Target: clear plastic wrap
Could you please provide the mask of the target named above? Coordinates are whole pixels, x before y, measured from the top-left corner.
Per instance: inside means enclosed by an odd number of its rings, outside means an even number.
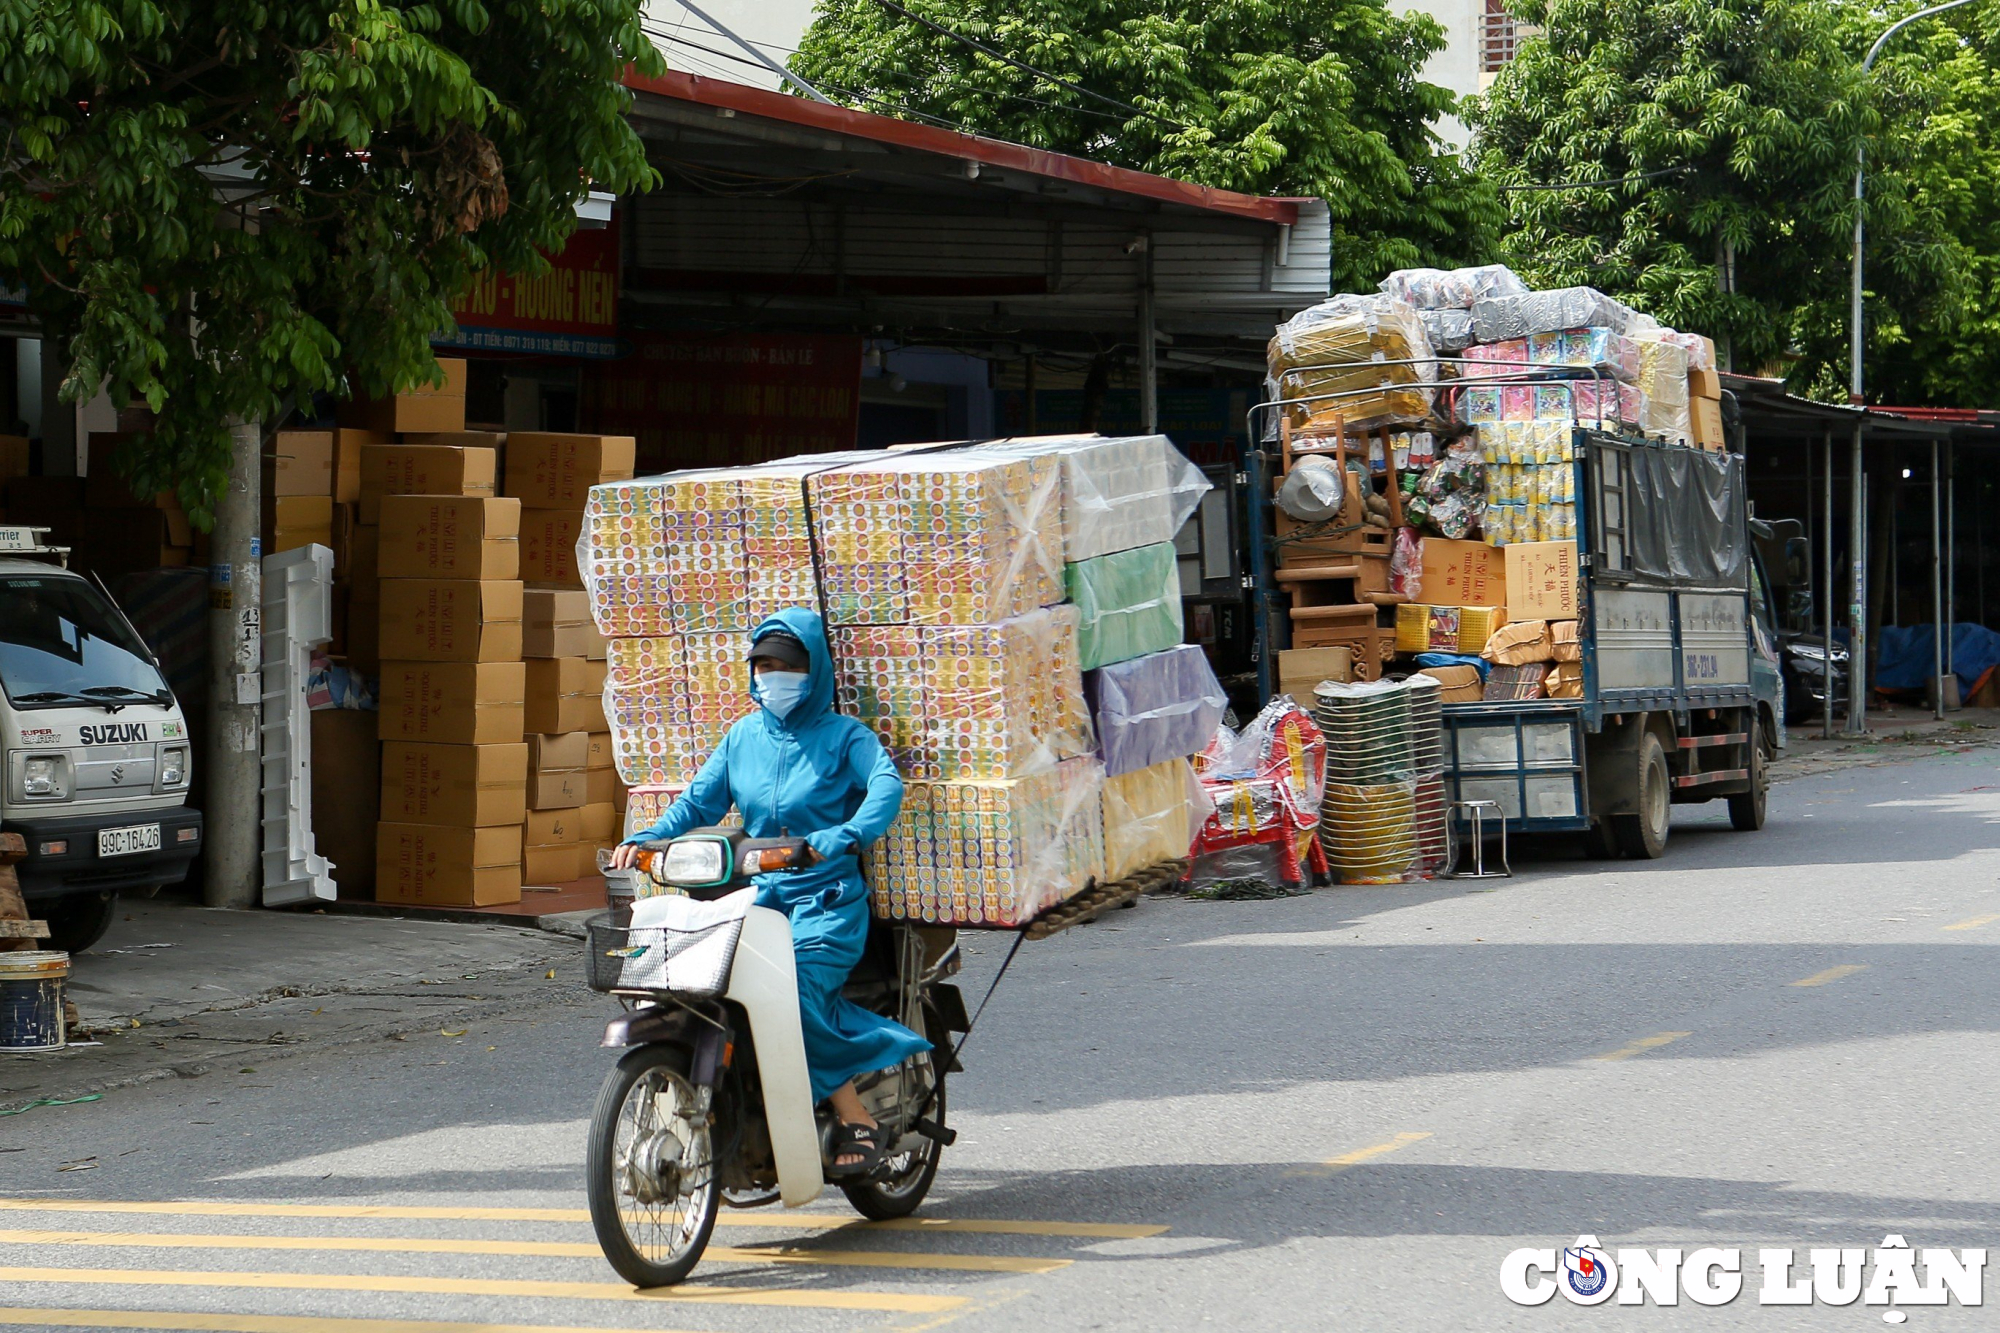
[[[1430,412],[1436,375],[1435,355],[1422,321],[1409,303],[1386,296],[1342,295],[1308,309],[1279,326],[1268,346],[1268,373],[1281,399],[1321,397],[1321,401],[1291,406],[1286,411],[1295,429],[1331,429],[1338,418],[1351,429],[1421,419]]]
[[[1073,562],[1132,548],[1172,540],[1211,487],[1205,475],[1163,435],[1124,437],[1085,436],[1000,441],[972,452],[1008,457],[1052,457],[1060,463],[1062,478],[1061,506],[1064,558]]]
[[[627,806],[622,823],[621,840],[654,825],[685,790],[685,784],[628,787],[627,792]],[[742,827],[742,814],[732,806],[718,822],[721,827]],[[644,879],[640,896],[649,896],[657,890],[649,879]]]
[[[1298,458],[1279,486],[1275,504],[1288,516],[1302,523],[1323,522],[1337,517],[1344,505],[1347,489],[1341,470],[1334,460],[1317,455],[1306,455]]]
[[[970,927],[1017,927],[1105,876],[1102,766],[1092,758],[1075,758],[1026,778],[989,782],[910,782],[906,788],[901,814],[867,857],[867,879],[876,916]]]
[[[1481,520],[1487,503],[1486,464],[1479,446],[1472,441],[1459,441],[1448,447],[1444,458],[1433,464],[1420,478],[1416,492],[1404,508],[1410,521],[1448,539],[1462,539]]]
[[[614,765],[627,786],[687,784],[732,725],[752,710],[743,633],[733,631],[611,639],[608,643],[604,709],[610,731]]]
[[[1628,306],[1594,289],[1580,286],[1481,299],[1473,307],[1474,336],[1479,343],[1485,344],[1600,325],[1623,335],[1630,326],[1634,313]]]
[[[1316,819],[1326,775],[1327,752],[1325,738],[1313,717],[1288,694],[1276,695],[1238,735],[1233,768],[1280,782],[1303,827]]]
[[[1688,400],[1688,356],[1685,348],[1665,341],[1648,341],[1640,345],[1640,354],[1635,382],[1646,398],[1665,408],[1686,407]]]
[[[1072,606],[1047,607],[992,626],[851,626],[832,630],[837,710],[860,720],[874,730],[906,778],[933,780],[999,780],[1023,776],[1092,751],[1094,736],[1084,699],[1076,646],[1077,612]]]
[[[1718,369],[1715,360],[1712,341],[1700,335],[1682,332],[1652,323],[1650,327],[1632,329],[1631,334],[1636,341],[1667,343],[1681,347],[1687,354],[1689,370],[1707,370]]]
[[[1164,651],[1135,658],[1091,672],[1085,682],[1107,775],[1115,777],[1200,751],[1213,735],[1229,703],[1201,647],[1184,643]]]
[[[1208,795],[1186,758],[1175,758],[1105,779],[1102,796],[1107,880],[1118,880],[1164,861],[1185,857],[1214,808]]]
[[[1063,600],[1062,470],[1055,456],[1002,456],[984,450],[891,454],[809,478],[824,578],[828,619],[831,625],[988,624]]]
[[[1496,264],[1445,270],[1430,268],[1403,269],[1393,272],[1378,286],[1385,295],[1407,302],[1420,310],[1470,309],[1480,300],[1525,294],[1531,290],[1510,268]]]
[[[1422,539],[1412,527],[1398,528],[1391,558],[1390,589],[1392,593],[1414,600],[1422,595]]]
[[[1184,626],[1177,553],[1171,541],[1068,564],[1065,569],[1069,597],[1081,614],[1078,641],[1081,667],[1087,671],[1168,648],[1182,641]]]

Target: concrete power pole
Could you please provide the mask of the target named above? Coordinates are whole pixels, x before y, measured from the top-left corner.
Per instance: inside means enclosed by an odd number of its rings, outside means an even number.
[[[261,468],[262,434],[260,422],[234,422],[230,427],[232,450],[228,487],[218,499],[211,541],[209,640],[210,661],[205,823],[206,859],[203,901],[211,907],[248,909],[257,903],[261,881]]]

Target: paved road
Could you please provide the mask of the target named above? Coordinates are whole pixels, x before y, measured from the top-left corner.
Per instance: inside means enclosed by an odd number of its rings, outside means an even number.
[[[828,1202],[803,1215],[731,1214],[692,1286],[644,1296],[618,1284],[581,1222],[582,1117],[607,1058],[592,1047],[605,1002],[567,990],[534,1011],[448,1035],[327,1052],[0,1121],[0,1324],[282,1332],[471,1333],[472,1328],[799,1330],[1570,1328],[1619,1322],[1686,1329],[1876,1327],[1881,1307],[1760,1308],[1752,1288],[1728,1306],[1604,1310],[1507,1304],[1497,1274],[1510,1249],[1566,1245],[1587,1231],[1609,1246],[1860,1248],[1898,1232],[1916,1247],[2000,1243],[2000,986],[2000,775],[1991,749],[1783,783],[1763,834],[1733,834],[1718,807],[1679,811],[1668,859],[1648,864],[1539,859],[1509,882],[1334,890],[1272,904],[1159,901],[1022,953],[952,1087],[960,1140],[918,1225],[870,1228]],[[1909,1328],[1992,1327],[1992,1310],[1914,1308]],[[991,974],[998,948],[978,940],[969,985]]]

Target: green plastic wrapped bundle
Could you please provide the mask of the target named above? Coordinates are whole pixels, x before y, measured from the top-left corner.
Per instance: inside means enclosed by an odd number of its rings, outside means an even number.
[[[1184,625],[1175,546],[1170,542],[1161,542],[1065,565],[1067,596],[1082,612],[1078,640],[1082,668],[1086,671],[1168,649],[1182,642]]]

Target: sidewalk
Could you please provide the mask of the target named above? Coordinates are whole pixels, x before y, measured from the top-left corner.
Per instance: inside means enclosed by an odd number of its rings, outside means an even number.
[[[1947,713],[1943,721],[1936,720],[1929,709],[1898,706],[1868,711],[1866,736],[1848,737],[1839,730],[1845,719],[1835,716],[1833,737],[1823,740],[1818,718],[1788,729],[1788,745],[1771,769],[1774,782],[1847,768],[1908,761],[1943,753],[1958,753],[2000,744],[2000,710],[1969,708]]]
[[[179,902],[130,900],[102,942],[73,959],[68,992],[82,1020],[72,1039],[98,1042],[44,1055],[0,1055],[0,1110],[34,1099],[116,1089],[155,1079],[261,1065],[303,1050],[460,1027],[466,1018],[597,998],[580,988],[581,958],[576,940],[550,931],[571,924],[558,918],[507,924],[467,924],[378,916],[214,910]]]

